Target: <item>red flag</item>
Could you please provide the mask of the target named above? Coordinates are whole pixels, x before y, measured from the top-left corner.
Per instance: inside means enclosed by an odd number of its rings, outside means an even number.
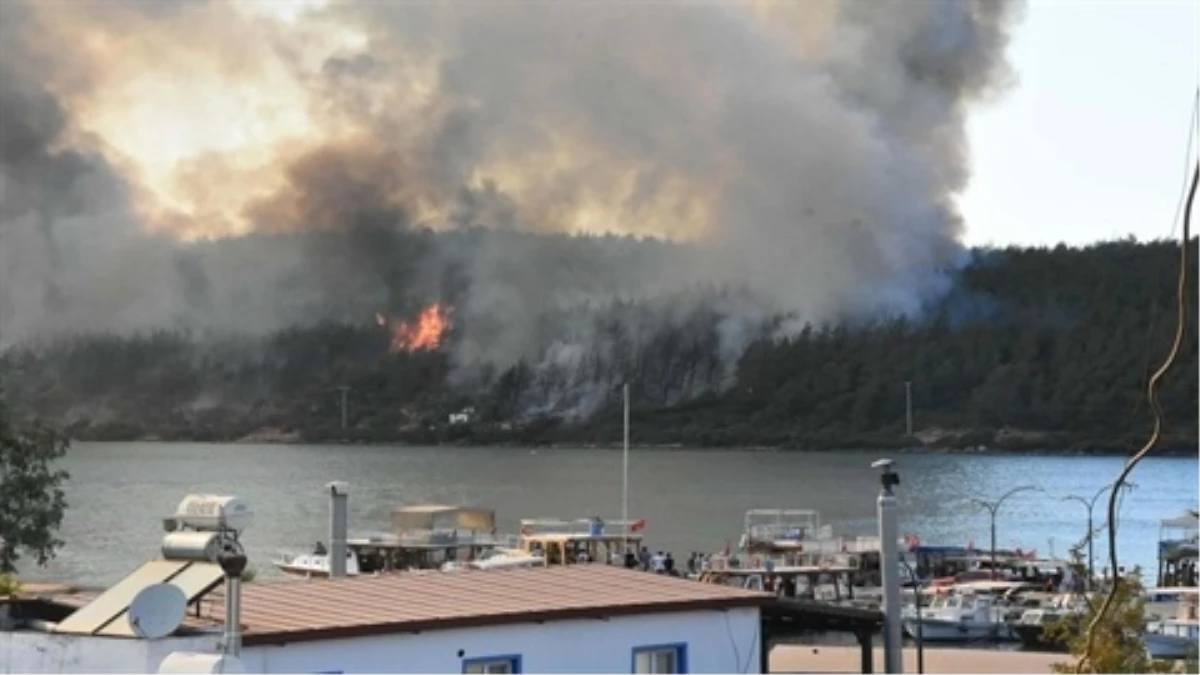
[[[629,532],[640,532],[645,528],[646,524],[646,519],[638,519],[629,525]]]

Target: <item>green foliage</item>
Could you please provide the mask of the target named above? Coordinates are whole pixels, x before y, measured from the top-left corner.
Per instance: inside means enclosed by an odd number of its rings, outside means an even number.
[[[7,421],[4,410],[0,407],[0,542],[0,572],[13,573],[22,551],[31,552],[39,565],[48,562],[62,543],[55,535],[62,521],[66,505],[62,484],[69,476],[66,472],[53,467],[54,462],[66,453],[68,440],[52,429],[36,423],[20,429],[12,427]]]
[[[0,573],[0,597],[4,597],[14,595],[20,591],[21,585],[13,575],[9,573]]]
[[[1081,620],[1068,617],[1046,629],[1048,636],[1064,637],[1073,657],[1072,661],[1053,664],[1055,673],[1159,673],[1196,672],[1195,660],[1181,663],[1150,659],[1142,637],[1145,627],[1145,601],[1142,595],[1143,588],[1136,569],[1134,573],[1117,584],[1113,601],[1105,617],[1096,627],[1091,651],[1088,653],[1088,628],[1100,610],[1103,596],[1096,599]]]
[[[917,315],[811,326],[780,340],[775,330],[788,316],[769,319],[737,359],[725,352],[723,315],[702,302],[683,303],[669,323],[648,303],[620,302],[538,319],[548,336],[564,325],[600,340],[571,373],[548,363],[518,363],[507,369],[482,369],[469,378],[453,377],[449,352],[390,354],[387,334],[371,321],[290,328],[262,338],[196,339],[185,333],[164,332],[128,337],[84,334],[42,346],[15,347],[0,355],[0,376],[5,376],[13,406],[22,417],[67,418],[73,438],[232,441],[266,429],[282,437],[313,441],[448,443],[616,443],[622,434],[620,382],[629,380],[635,443],[796,448],[893,447],[897,446],[1126,452],[1145,440],[1150,418],[1144,395],[1146,379],[1171,344],[1178,244],[1120,241],[1083,248],[982,250],[950,280],[951,290]],[[1191,339],[1161,391],[1167,419],[1163,447],[1195,452],[1195,411],[1198,405],[1196,341]],[[571,387],[596,401],[595,413],[581,420],[539,412]],[[916,437],[905,437],[905,381],[912,381]],[[446,415],[470,404],[480,413],[472,424],[449,426]],[[349,386],[349,429],[341,429],[338,386]]]

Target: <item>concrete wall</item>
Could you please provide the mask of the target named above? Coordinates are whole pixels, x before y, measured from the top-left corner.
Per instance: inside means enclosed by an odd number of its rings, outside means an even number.
[[[519,656],[522,673],[631,673],[634,647],[680,643],[686,644],[686,668],[689,673],[759,673],[760,622],[758,609],[737,609],[726,611],[707,611],[491,627],[245,647],[241,657],[247,673],[462,673],[463,660],[494,656]],[[215,652],[219,635],[147,641],[23,632],[0,632],[0,673],[155,673],[165,656],[175,651]]]
[[[461,673],[464,659],[498,656],[519,655],[523,673],[632,673],[632,648],[639,646],[685,643],[688,673],[759,673],[760,623],[758,609],[737,609],[726,612],[710,611],[612,618],[608,620],[569,621],[454,630],[290,644],[281,646],[256,646],[243,649],[242,660],[248,673],[308,673],[327,672],[362,673]]]
[[[161,662],[170,651],[211,650],[215,642],[213,638],[175,638],[150,642],[130,639],[91,637],[25,631],[0,632],[0,673],[138,673],[155,672]]]

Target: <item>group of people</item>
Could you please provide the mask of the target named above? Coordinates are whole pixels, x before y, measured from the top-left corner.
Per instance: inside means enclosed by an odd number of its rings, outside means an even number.
[[[673,576],[681,576],[681,572],[676,568],[676,560],[671,552],[658,551],[653,553],[647,547],[643,546],[638,550],[627,550],[623,557],[623,561],[614,560],[629,569],[639,569],[644,571]],[[707,565],[706,555],[693,551],[686,562],[686,574],[690,576],[698,574]]]

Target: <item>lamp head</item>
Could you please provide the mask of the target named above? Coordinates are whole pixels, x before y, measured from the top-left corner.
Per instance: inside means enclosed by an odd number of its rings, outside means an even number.
[[[884,490],[890,492],[892,488],[900,484],[900,480],[897,474],[892,470],[893,460],[884,458],[873,462],[871,467],[881,469],[880,481]]]

